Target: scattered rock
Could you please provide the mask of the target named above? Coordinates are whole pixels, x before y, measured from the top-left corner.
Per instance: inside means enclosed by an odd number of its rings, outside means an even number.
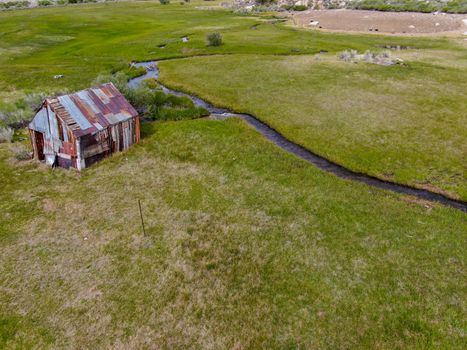
[[[310,21],[309,25],[312,26],[317,26],[319,25],[319,21],[314,20],[310,20]]]
[[[416,27],[413,25],[409,25],[410,30],[411,29],[414,29]]]
[[[52,78],[56,79],[60,79],[64,77],[64,75],[60,74],[58,75],[54,75],[54,77]]]
[[[189,40],[190,39],[186,36],[184,37],[182,37],[182,42],[188,42]]]

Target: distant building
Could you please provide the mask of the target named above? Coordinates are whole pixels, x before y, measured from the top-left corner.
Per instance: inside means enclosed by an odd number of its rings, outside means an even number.
[[[47,164],[66,168],[73,167],[80,170],[85,168],[113,153],[125,150],[140,140],[140,120],[136,111],[112,83],[108,83],[95,88],[86,89],[72,94],[46,99],[29,125],[29,130],[35,159],[44,160]]]

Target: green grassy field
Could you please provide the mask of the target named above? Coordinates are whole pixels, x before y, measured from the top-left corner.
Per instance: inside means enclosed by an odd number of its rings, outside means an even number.
[[[460,41],[441,39],[325,34],[295,30],[265,16],[261,19],[237,15],[222,11],[193,9],[197,4],[164,6],[148,3],[100,4],[0,13],[1,26],[0,59],[0,109],[13,110],[24,93],[84,88],[100,74],[125,69],[131,60],[157,59],[210,54],[229,54],[228,57],[209,58],[167,63],[163,78],[171,84],[197,93],[217,103],[253,113],[295,141],[352,169],[394,181],[430,189],[463,199],[467,198],[465,167],[466,148],[463,141],[467,135],[465,119],[467,107],[466,65],[467,51]],[[361,52],[388,44],[409,46],[415,49],[402,54],[409,57],[406,67],[386,67],[364,64],[355,65],[336,62],[335,54],[350,47]],[[219,30],[223,35],[225,44],[219,47],[208,47],[205,41],[206,33]],[[312,56],[321,50],[328,50],[326,61],[315,61]],[[426,59],[414,59],[412,54],[421,52]],[[184,44],[180,38],[187,34],[191,40]],[[55,74],[64,74],[64,79],[53,80]],[[164,50],[158,47],[166,43]]]
[[[143,143],[79,173],[14,159],[22,143],[0,144],[0,348],[116,348],[207,349],[464,348],[465,340],[466,215],[460,211],[336,178],[277,148],[239,119],[143,123]],[[129,61],[213,54],[222,56],[166,61],[161,66],[164,81],[240,111],[252,112],[297,142],[353,168],[408,183],[421,184],[465,198],[462,159],[465,155],[465,50],[456,39],[402,38],[305,32],[271,21],[270,17],[253,18],[215,10],[196,9],[208,3],[196,1],[191,4],[162,6],[152,2],[114,3],[4,12],[0,13],[0,110],[16,109],[26,93],[85,88],[100,74],[125,70]],[[384,67],[336,62],[335,53],[350,48],[362,51],[389,44],[398,44],[419,48],[402,53],[408,67]],[[205,46],[206,33],[221,31],[225,44],[217,48]],[[137,202],[141,203],[148,236],[143,237]],[[319,62],[312,55],[327,49]],[[64,74],[64,79],[54,80],[54,74]],[[179,38],[189,35],[188,44]]]
[[[239,120],[219,121],[201,120],[147,124],[143,142],[126,153],[108,159],[80,174],[60,169],[53,171],[32,162],[18,163],[12,160],[8,145],[0,146],[1,213],[0,302],[0,346],[10,348],[18,347],[143,348],[197,348],[201,349],[238,348],[462,348],[465,311],[465,290],[461,282],[465,274],[465,214],[457,210],[423,205],[400,196],[335,178],[280,150]],[[143,238],[137,204],[141,199],[148,236]]]
[[[467,67],[449,67],[421,62],[411,62],[406,66],[387,67],[362,63],[358,64],[341,62],[327,54],[318,60],[311,55],[291,56],[259,56],[243,55],[196,58],[161,63],[162,80],[170,86],[194,92],[219,105],[227,106],[237,111],[251,113],[275,128],[287,137],[320,154],[352,169],[396,182],[408,184],[467,199],[466,173],[467,103]],[[467,62],[467,50],[455,60]]]

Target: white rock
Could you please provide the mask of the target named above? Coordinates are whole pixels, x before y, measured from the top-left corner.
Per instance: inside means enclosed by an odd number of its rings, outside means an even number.
[[[414,29],[416,27],[413,25],[409,25],[409,28]]]
[[[463,19],[462,22],[463,20],[464,25],[467,25],[467,19]]]
[[[314,26],[315,26],[319,25],[319,21],[315,21],[314,20],[310,21],[309,25]]]
[[[437,22],[436,24],[435,22],[435,26],[439,26],[441,24]]]
[[[467,31],[462,34],[465,36],[467,36]]]

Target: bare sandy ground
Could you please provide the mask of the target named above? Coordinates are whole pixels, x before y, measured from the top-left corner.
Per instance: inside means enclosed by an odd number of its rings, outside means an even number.
[[[389,12],[368,11],[360,10],[310,10],[302,12],[294,12],[293,17],[295,24],[299,26],[334,31],[352,31],[356,32],[415,35],[434,34],[457,34],[467,32],[467,14],[461,15],[455,14],[433,13]]]

